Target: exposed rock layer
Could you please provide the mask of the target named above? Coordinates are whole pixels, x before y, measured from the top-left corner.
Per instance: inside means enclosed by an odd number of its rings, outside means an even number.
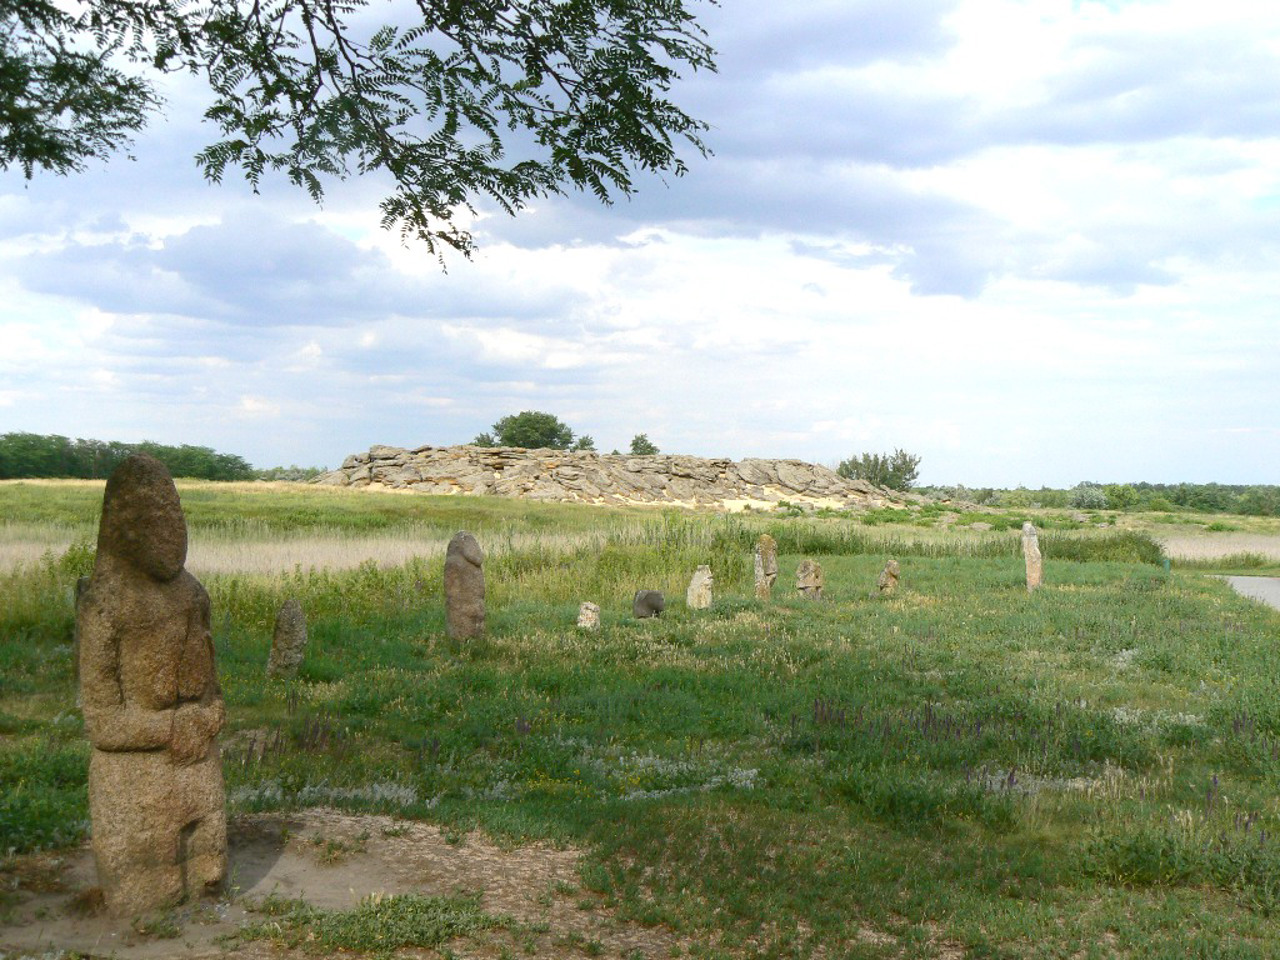
[[[634,456],[505,447],[488,448],[471,446],[399,448],[375,444],[368,452],[348,456],[341,467],[320,477],[319,484],[347,487],[381,487],[430,493],[508,496],[536,500],[606,504],[663,503],[729,508],[751,505],[766,507],[784,500],[803,506],[854,509],[907,505],[918,498],[878,488],[859,480],[844,479],[827,467],[791,460],[703,458],[677,455]]]

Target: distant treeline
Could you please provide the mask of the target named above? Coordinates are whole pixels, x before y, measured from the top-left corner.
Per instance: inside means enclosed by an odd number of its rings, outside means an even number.
[[[257,472],[242,457],[217,452],[210,448],[190,445],[171,446],[146,441],[135,444],[87,439],[71,439],[61,436],[14,432],[0,435],[0,479],[62,478],[105,479],[123,459],[136,452],[144,452],[163,462],[173,476],[221,481],[250,480],[257,478]]]
[[[951,487],[920,487],[917,492],[936,497],[944,497],[987,505],[1015,508],[1035,507],[1056,508],[1128,510],[1165,512],[1188,511],[1263,516],[1280,516],[1280,485],[1190,484],[1155,484],[1144,482],[1105,484],[1083,482],[1069,489],[1041,488],[1037,490],[1020,487],[1014,489]]]

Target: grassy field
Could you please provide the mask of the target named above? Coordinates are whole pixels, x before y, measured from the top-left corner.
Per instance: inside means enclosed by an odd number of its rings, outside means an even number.
[[[1166,571],[1160,548],[1142,532],[1041,515],[1047,586],[1027,595],[1013,513],[978,532],[924,516],[920,526],[832,517],[721,516],[274,487],[182,484],[196,560],[203,539],[233,549],[290,540],[301,558],[280,569],[234,560],[205,568],[229,721],[223,753],[232,815],[323,806],[427,821],[459,833],[477,826],[508,847],[542,839],[586,848],[580,884],[602,907],[631,922],[670,930],[698,957],[1262,958],[1280,956],[1280,694],[1274,670],[1280,615],[1235,596],[1222,581],[1179,564]],[[67,848],[86,836],[86,746],[75,700],[70,648],[73,580],[91,565],[89,541],[101,488],[88,484],[0,484],[1,541],[45,544],[0,572],[0,853]],[[472,529],[488,550],[489,637],[463,646],[444,640],[439,550],[455,529]],[[287,595],[299,595],[309,615],[311,643],[298,681],[268,683],[263,674],[275,612]],[[780,541],[782,573],[770,604],[752,599],[750,545],[766,529]],[[393,910],[372,905],[365,914],[324,919],[356,938],[332,942],[372,954]],[[829,595],[818,605],[796,598],[791,577],[805,555],[822,561]],[[710,611],[686,610],[683,589],[699,563],[712,565],[718,595]],[[641,587],[666,590],[669,612],[657,621],[630,619],[630,593]],[[464,903],[399,906],[458,919],[457,936],[495,922]],[[902,589],[891,599],[874,595],[875,578],[890,554],[902,562]],[[574,629],[578,602],[591,599],[604,608],[602,631],[590,636]],[[298,906],[271,906],[282,920],[257,935],[319,921]],[[386,547],[386,556],[329,562],[355,541]]]

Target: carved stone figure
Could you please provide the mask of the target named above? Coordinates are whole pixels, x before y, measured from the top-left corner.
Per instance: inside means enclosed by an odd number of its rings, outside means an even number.
[[[637,618],[647,618],[659,616],[665,610],[665,597],[661,591],[651,590],[638,590],[634,596],[633,601],[633,615]]]
[[[157,909],[220,887],[227,862],[224,786],[215,736],[225,723],[225,708],[216,677],[208,594],[184,567],[188,534],[176,489],[164,465],[147,455],[133,455],[118,466],[106,485],[94,571],[79,604],[80,680],[86,731],[93,748],[89,768],[89,799],[94,857],[106,905],[113,914],[127,916]]]
[[[822,568],[818,562],[811,559],[803,559],[798,566],[796,574],[796,583],[797,589],[805,599],[818,600],[822,599],[824,584],[824,576]]]
[[[692,577],[686,594],[687,606],[691,609],[708,609],[712,604],[714,579],[710,567],[706,565],[699,565]]]
[[[778,576],[777,545],[776,541],[769,534],[762,534],[757,541],[754,554],[755,594],[758,599],[765,600],[770,599],[773,585]]]
[[[289,597],[282,605],[276,618],[271,651],[267,667],[267,675],[271,677],[292,678],[297,674],[303,660],[307,641],[307,626],[305,614],[297,597]]]
[[[444,587],[448,636],[452,639],[468,639],[483,635],[485,628],[485,582],[483,570],[483,553],[474,536],[466,532],[458,532],[448,544],[444,571]]]
[[[593,631],[600,629],[600,609],[598,605],[589,601],[584,601],[580,606],[577,627],[584,630]]]
[[[877,586],[881,595],[893,595],[896,591],[900,576],[900,568],[896,559],[890,559],[886,564],[877,581]]]
[[[1039,548],[1037,531],[1030,521],[1024,523],[1022,530],[1022,548],[1025,562],[1026,574],[1026,580],[1028,592],[1032,592],[1042,584],[1043,570],[1042,556]]]

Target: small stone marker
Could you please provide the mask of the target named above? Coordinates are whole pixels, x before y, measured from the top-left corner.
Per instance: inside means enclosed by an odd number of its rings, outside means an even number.
[[[776,541],[769,534],[762,534],[756,544],[754,555],[755,587],[755,596],[761,600],[770,600],[772,588],[778,576],[777,545]]]
[[[700,565],[692,576],[686,595],[687,604],[690,609],[708,609],[712,604],[714,579],[710,567],[706,565]]]
[[[890,559],[885,566],[877,581],[878,589],[881,595],[893,595],[896,591],[900,576],[900,568],[896,559]]]
[[[577,628],[594,632],[600,628],[600,609],[598,605],[589,601],[584,601],[580,606],[577,624]]]
[[[650,590],[638,590],[635,595],[633,601],[633,615],[637,618],[647,618],[659,616],[665,610],[665,599],[662,591]]]
[[[215,739],[225,720],[225,707],[216,676],[208,594],[185,568],[187,530],[177,491],[165,466],[147,455],[133,455],[119,464],[106,485],[93,576],[79,601],[80,679],[86,733],[93,747],[89,763],[89,801],[93,850],[104,901],[112,915],[130,916],[166,907],[220,887],[227,867],[225,795],[219,751]]]
[[[804,559],[799,564],[796,574],[796,583],[797,589],[805,599],[816,600],[822,599],[824,584],[824,577],[821,565],[812,559]]]
[[[305,614],[297,597],[289,597],[280,608],[275,623],[272,646],[267,667],[267,677],[294,678],[303,660],[307,641],[307,627]]]
[[[1030,521],[1024,523],[1022,530],[1022,548],[1024,556],[1026,571],[1026,579],[1028,592],[1032,592],[1042,584],[1043,570],[1042,556],[1039,548],[1037,531]]]
[[[473,535],[460,531],[450,541],[447,548],[444,572],[444,587],[448,638],[454,639],[468,639],[481,636],[485,629],[485,582],[483,570],[483,551]]]

